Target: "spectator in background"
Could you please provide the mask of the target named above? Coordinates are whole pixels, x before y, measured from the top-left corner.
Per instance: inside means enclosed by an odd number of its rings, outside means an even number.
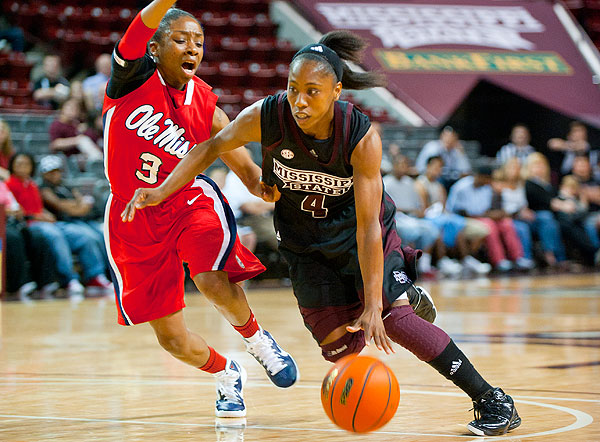
[[[249,227],[239,225],[239,219],[241,215],[239,208],[233,208],[228,196],[224,194],[227,199],[236,219],[237,227],[237,233],[241,243],[249,250],[254,253],[257,245],[257,237],[253,230]],[[224,189],[226,183],[228,171],[227,167],[212,167],[207,174],[217,185],[220,189]]]
[[[70,82],[62,76],[61,58],[57,55],[46,55],[43,60],[42,68],[43,72],[43,76],[34,83],[33,99],[38,103],[51,109],[58,109],[62,103],[66,101],[69,96],[70,90]]]
[[[450,190],[446,206],[449,211],[465,216],[474,217],[485,223],[491,232],[486,239],[486,243],[489,259],[497,271],[504,272],[511,270],[514,264],[521,269],[530,269],[534,264],[524,257],[523,248],[516,232],[511,218],[506,215],[502,210],[492,208],[493,190],[491,185],[492,179],[492,168],[484,165],[478,168],[474,176],[467,176],[455,183]]]
[[[420,272],[426,274],[432,274],[433,270],[431,264],[433,247],[440,235],[440,231],[431,221],[424,219],[424,208],[416,189],[414,179],[409,176],[410,164],[408,158],[403,155],[397,155],[393,160],[393,171],[383,178],[385,190],[395,203],[396,209],[395,221],[397,231],[403,242],[423,250],[423,254],[417,263]],[[448,261],[447,266],[442,269],[444,274],[458,274],[463,270],[460,264]]]
[[[1,119],[0,120],[0,180],[6,180],[10,176],[10,172],[8,170],[8,166],[10,159],[15,153],[12,141],[10,128],[7,122]]]
[[[419,153],[416,160],[416,167],[419,174],[425,173],[428,159],[433,156],[441,156],[443,160],[444,164],[440,181],[447,190],[451,185],[459,179],[465,176],[471,172],[471,165],[464,151],[464,148],[459,138],[459,134],[450,126],[445,126],[441,132],[438,140],[432,140],[425,144]]]
[[[516,124],[511,131],[510,142],[500,148],[496,155],[496,160],[499,165],[503,165],[510,159],[516,157],[519,161],[521,165],[525,164],[527,156],[536,151],[530,144],[531,136],[528,127],[522,124]]]
[[[58,288],[58,284],[53,281],[53,258],[50,252],[50,247],[42,236],[30,231],[23,219],[23,212],[5,182],[0,181],[0,206],[4,207],[6,215],[6,269],[7,273],[6,280],[6,288],[8,293],[14,293],[16,298],[22,301],[29,301],[29,296],[37,287],[41,287],[41,296],[46,299]]]
[[[578,155],[584,154],[589,157],[594,173],[599,167],[599,161],[600,159],[598,150],[592,150],[587,137],[587,128],[582,122],[574,121],[570,123],[569,130],[566,139],[553,138],[548,141],[548,146],[551,150],[564,153],[560,171],[563,176],[571,173],[573,166],[574,158]]]
[[[587,233],[585,227],[585,222],[589,215],[587,199],[581,193],[581,185],[578,179],[572,175],[568,175],[562,178],[558,194],[558,198],[562,201],[570,203],[573,209],[559,215],[559,217],[564,217],[568,223],[579,231],[579,236],[588,240],[585,247],[579,247],[585,263],[589,265],[600,265],[600,245],[591,238]]]
[[[93,239],[99,252],[103,258],[106,270],[109,264],[103,233],[102,213],[97,213],[94,209],[94,197],[90,195],[82,195],[77,188],[64,184],[62,171],[63,165],[63,159],[56,155],[48,155],[41,159],[39,169],[43,180],[40,189],[43,202],[46,209],[54,215],[57,220],[77,226],[80,235]],[[88,282],[86,286],[112,290],[110,283],[102,273]]]
[[[382,177],[392,172],[393,167],[392,163],[395,156],[399,155],[401,150],[399,145],[393,142],[389,144],[384,136],[384,132],[381,123],[375,121],[371,121],[371,126],[379,135],[382,141],[382,154],[381,171]]]
[[[515,197],[515,195],[504,191],[509,189],[506,183],[502,169],[495,169],[492,175],[492,187],[493,191],[492,210],[496,210],[512,219],[513,225],[516,232],[522,245],[524,258],[530,263],[530,267],[523,267],[527,269],[534,267],[533,252],[533,244],[531,230],[530,226],[526,220],[533,221],[534,217],[534,212],[524,207],[513,213],[514,206],[510,204],[513,200],[505,201],[505,198]],[[518,196],[522,197],[521,203],[525,202],[526,207],[526,199],[524,193]],[[519,164],[518,158],[514,157],[510,161]]]
[[[566,257],[559,225],[552,212],[548,210],[535,211],[529,208],[520,160],[516,157],[511,157],[500,170],[502,185],[502,207],[513,219],[518,232],[523,242],[523,235],[527,235],[521,223],[526,223],[540,240],[546,263],[551,267],[561,262],[565,261]]]
[[[111,54],[100,54],[95,61],[96,74],[88,77],[83,80],[83,91],[86,103],[87,109],[96,115],[101,113],[103,104],[105,91],[111,72]]]
[[[592,244],[590,239],[584,229],[577,225],[570,222],[569,218],[576,210],[576,205],[571,201],[558,199],[556,189],[550,184],[550,169],[548,161],[544,155],[536,152],[532,154],[528,157],[525,187],[528,203],[530,208],[535,211],[544,210],[553,212],[559,224],[562,236],[566,246],[572,246],[580,252],[586,264],[594,264],[596,249]]]
[[[255,234],[257,242],[267,245],[270,250],[278,252],[278,243],[273,223],[273,217],[274,203],[267,202],[251,194],[247,188],[240,179],[234,172],[229,171],[226,176],[223,192],[227,199],[233,211],[240,226],[250,227]]]
[[[437,155],[428,159],[426,172],[418,177],[415,184],[417,191],[421,197],[425,211],[425,217],[436,225],[441,230],[441,236],[438,243],[448,248],[455,248],[461,260],[462,267],[480,275],[488,274],[491,270],[491,264],[483,263],[476,259],[473,255],[478,253],[490,232],[488,227],[480,221],[474,218],[465,217],[446,211],[446,191],[444,187],[438,180],[441,174],[443,165],[443,159]],[[445,250],[440,250],[438,245],[437,256],[445,256]]]
[[[569,211],[568,216],[571,223],[580,224],[586,217],[588,213],[588,204],[587,199],[581,197],[581,185],[578,179],[573,175],[568,175],[562,178],[558,194],[558,198],[563,201],[570,201],[575,210]]]
[[[10,45],[10,49],[17,52],[23,52],[25,47],[25,38],[24,34],[23,29],[11,23],[4,17],[0,15],[0,52],[6,48],[4,41],[8,42]]]
[[[42,235],[51,246],[56,268],[62,286],[66,286],[67,291],[73,300],[82,300],[84,290],[74,269],[72,253],[77,253],[85,279],[91,281],[99,275],[104,274],[105,270],[104,262],[94,240],[82,234],[77,227],[61,221],[57,222],[55,216],[44,208],[38,187],[32,179],[35,169],[35,163],[32,156],[28,154],[20,153],[13,156],[9,165],[11,176],[7,181],[7,185],[23,209],[24,215],[29,221],[29,229]]]
[[[103,154],[99,147],[92,139],[90,135],[88,126],[80,121],[81,115],[81,109],[79,100],[75,98],[71,98],[62,105],[58,118],[51,123],[49,130],[50,142],[50,150],[53,152],[61,152],[67,156],[76,155],[82,155],[84,162],[87,160],[97,161],[102,159]]]
[[[600,179],[595,178],[592,174],[592,170],[588,156],[584,155],[579,155],[574,158],[572,172],[573,176],[581,183],[580,190],[581,196],[588,204],[588,215],[584,222],[584,227],[592,243],[596,247],[600,247],[600,240],[599,236],[600,224]]]

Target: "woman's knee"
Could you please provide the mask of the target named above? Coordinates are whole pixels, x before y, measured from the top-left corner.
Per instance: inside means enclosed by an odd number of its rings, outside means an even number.
[[[187,332],[182,332],[170,330],[155,329],[155,333],[158,341],[162,348],[168,352],[176,356],[180,356],[185,354],[188,346],[188,336]]]
[[[197,288],[206,296],[219,299],[231,291],[231,283],[228,278],[227,273],[222,271],[211,271],[209,272],[200,273],[192,278]]]

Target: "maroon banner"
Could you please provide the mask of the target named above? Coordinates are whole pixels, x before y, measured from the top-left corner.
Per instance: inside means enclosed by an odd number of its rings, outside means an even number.
[[[368,39],[371,44],[364,57],[365,67],[386,72],[389,82],[388,89],[413,110],[428,124],[436,126],[445,121],[479,81],[484,80],[571,117],[581,119],[600,128],[600,89],[592,81],[592,72],[557,17],[551,1],[540,0],[522,1],[414,0],[394,1],[294,0],[310,21],[323,33],[336,29],[348,29]]]

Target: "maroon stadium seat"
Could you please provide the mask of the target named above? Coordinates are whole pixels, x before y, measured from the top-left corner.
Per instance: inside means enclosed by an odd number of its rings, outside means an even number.
[[[240,86],[244,86],[244,81],[248,74],[248,69],[238,63],[222,62],[219,66],[219,74],[221,78],[220,84],[228,88],[232,88]]]

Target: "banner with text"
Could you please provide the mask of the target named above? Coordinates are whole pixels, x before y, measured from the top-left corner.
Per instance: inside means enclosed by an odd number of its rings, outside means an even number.
[[[553,2],[544,0],[490,2],[484,0],[388,1],[294,0],[310,21],[323,33],[336,29],[351,30],[370,41],[364,60],[365,67],[386,72],[390,91],[403,101],[428,123],[435,126],[443,122],[482,79],[567,115],[579,118],[600,127],[600,90],[592,81],[592,73],[553,11]]]

